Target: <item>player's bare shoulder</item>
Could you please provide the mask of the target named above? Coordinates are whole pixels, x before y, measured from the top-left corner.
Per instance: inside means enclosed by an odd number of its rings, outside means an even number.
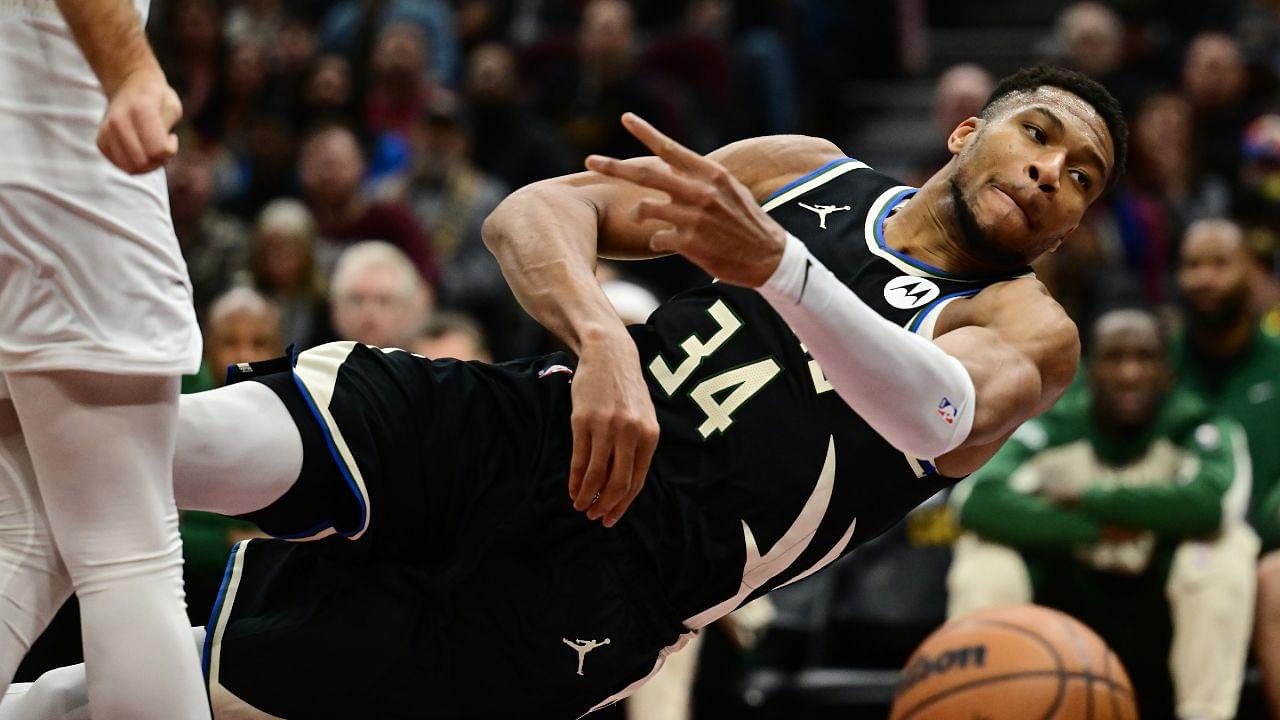
[[[1079,363],[1080,341],[1077,327],[1043,283],[1036,278],[1028,276],[990,285],[970,298],[952,303],[946,307],[937,324],[937,335],[965,326],[978,326],[990,328],[1003,340],[1021,349],[1040,371],[1044,401],[1051,404],[1073,380]]]
[[[757,200],[762,200],[779,188],[834,160],[846,157],[840,148],[830,141],[822,138],[802,135],[773,135],[746,139],[726,145],[712,152],[708,157],[718,162],[747,187]]]

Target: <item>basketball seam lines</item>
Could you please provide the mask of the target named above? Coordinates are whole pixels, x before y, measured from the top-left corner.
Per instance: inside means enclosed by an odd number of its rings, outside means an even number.
[[[965,624],[971,624],[993,626],[1016,632],[1030,638],[1045,648],[1053,659],[1056,671],[1060,679],[1057,697],[1041,720],[1051,720],[1061,706],[1065,698],[1066,688],[1066,683],[1062,676],[1065,671],[1061,656],[1053,645],[1036,632],[1016,624],[985,618],[977,618]]]
[[[984,685],[1003,681],[1048,676],[1055,676],[1059,678],[1059,703],[1069,680],[1079,679],[1088,682],[1092,680],[1105,684],[1112,690],[1128,695],[1130,691],[1116,683],[1105,680],[1089,673],[1048,670],[1014,672],[976,679],[941,691],[919,703],[906,714],[902,716],[902,720],[909,720],[918,712],[940,700],[955,694]],[[1051,709],[1056,712],[1057,704]]]

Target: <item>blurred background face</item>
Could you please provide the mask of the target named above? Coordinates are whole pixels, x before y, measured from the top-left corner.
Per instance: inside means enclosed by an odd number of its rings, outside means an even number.
[[[1194,325],[1217,327],[1231,325],[1247,312],[1250,295],[1249,272],[1249,260],[1243,235],[1237,225],[1218,221],[1205,221],[1192,225],[1184,238],[1177,275],[1178,284],[1190,322]]]
[[[1221,109],[1238,102],[1242,97],[1246,88],[1246,69],[1242,52],[1236,42],[1229,36],[1219,33],[1205,33],[1196,37],[1187,51],[1182,74],[1183,86],[1192,102],[1198,109],[1211,111]]]
[[[1175,93],[1160,93],[1145,100],[1132,121],[1131,130],[1131,152],[1137,166],[1152,172],[1163,172],[1176,163],[1185,162],[1190,151],[1192,132],[1192,110],[1190,104],[1181,96]]]
[[[213,176],[212,165],[207,156],[197,150],[189,149],[185,147],[166,165],[166,176],[169,190],[171,214],[176,225],[183,225],[194,222],[205,212],[209,205],[213,190]]]
[[[306,197],[315,205],[339,206],[347,203],[357,192],[365,168],[362,154],[354,136],[346,129],[334,128],[318,133],[303,146],[299,163],[299,175]]]
[[[333,326],[340,338],[380,347],[397,347],[405,343],[418,328],[428,312],[428,300],[423,293],[416,292],[404,276],[401,269],[382,263],[373,263],[353,270],[340,287],[334,287],[332,314]]]
[[[216,319],[210,324],[205,337],[205,355],[210,370],[221,385],[224,380],[226,368],[235,363],[260,361],[279,356],[283,347],[278,318],[274,312],[242,310],[236,310]]]
[[[468,97],[474,102],[482,104],[496,104],[515,99],[517,78],[515,54],[506,46],[496,43],[487,43],[477,47],[470,56],[467,70],[466,89]]]
[[[1153,420],[1171,383],[1171,373],[1158,322],[1153,315],[1140,311],[1123,310],[1105,314],[1095,322],[1092,347],[1088,358],[1088,379],[1093,398],[1095,419],[1105,428],[1126,431],[1139,431]]]
[[[435,337],[422,336],[416,339],[411,346],[411,351],[428,358],[451,358],[467,361],[477,360],[487,362],[491,360],[489,353],[479,344],[474,336],[468,333],[460,331],[449,331]]]
[[[426,42],[420,27],[411,23],[395,23],[390,25],[380,34],[372,54],[372,68],[375,75],[381,81],[398,85],[415,86],[422,82],[427,66]]]
[[[350,64],[343,56],[330,54],[320,57],[307,80],[303,92],[303,101],[306,108],[318,114],[334,113],[342,110],[350,101],[353,90],[353,84]]]
[[[1068,64],[1086,74],[1095,77],[1103,77],[1118,68],[1123,57],[1124,28],[1120,17],[1111,9],[1098,3],[1084,2],[1069,6],[1060,17],[1057,30],[1058,38],[1061,43],[1064,57]]]
[[[607,73],[620,70],[629,63],[634,41],[633,14],[630,6],[622,0],[594,0],[584,9],[578,37],[579,48],[584,64]]]
[[[284,231],[270,230],[259,235],[261,259],[260,265],[261,281],[263,285],[277,292],[289,293],[299,289],[306,285],[311,263],[310,240]]]
[[[942,137],[947,137],[961,123],[970,117],[976,117],[996,86],[991,75],[977,65],[963,64],[950,68],[939,78],[933,106],[934,123]]]
[[[1005,99],[990,111],[991,117],[978,123],[955,158],[952,195],[966,242],[976,254],[1007,265],[1028,264],[1063,240],[1079,223],[1087,207],[1104,190],[1113,159],[1111,138],[1103,120],[1091,106],[1075,95],[1057,88],[1045,87]],[[1060,128],[1045,111],[1062,122]],[[1096,155],[1106,167],[1090,159]]]
[[[246,40],[237,44],[232,50],[227,65],[227,87],[231,97],[239,99],[255,97],[264,89],[267,78],[267,59],[265,49],[256,41]]]
[[[176,44],[188,56],[200,56],[210,54],[216,49],[221,29],[221,19],[216,5],[208,0],[186,0],[175,7],[172,23]]]

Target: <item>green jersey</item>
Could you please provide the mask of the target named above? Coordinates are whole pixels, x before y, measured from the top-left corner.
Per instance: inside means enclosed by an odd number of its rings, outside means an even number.
[[[1258,330],[1249,348],[1239,357],[1226,363],[1210,360],[1197,353],[1185,336],[1174,342],[1173,358],[1179,379],[1179,386],[1200,396],[1218,412],[1236,421],[1244,428],[1249,444],[1253,483],[1249,508],[1249,517],[1266,548],[1280,547],[1280,341]]]
[[[1091,397],[1087,392],[1069,394],[1045,415],[1024,424],[989,462],[956,490],[961,525],[993,541],[1027,551],[1068,553],[1095,570],[1137,575],[1146,572],[1153,562],[1167,562],[1176,544],[1184,538],[1211,535],[1229,520],[1243,521],[1249,495],[1248,449],[1244,434],[1235,422],[1213,414],[1205,403],[1189,392],[1174,392],[1164,399],[1154,422],[1140,435],[1122,443],[1102,433],[1091,419]],[[1054,498],[1075,497],[1074,503],[1056,502]]]

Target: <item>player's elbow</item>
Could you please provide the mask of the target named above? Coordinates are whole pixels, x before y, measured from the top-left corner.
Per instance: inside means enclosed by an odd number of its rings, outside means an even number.
[[[1044,394],[1044,379],[1037,364],[1027,357],[1014,353],[1005,357],[996,371],[979,389],[976,395],[973,424],[966,442],[971,445],[983,445],[999,441],[1011,431],[1041,411],[1041,400]]]
[[[1081,352],[1081,344],[1077,327],[1064,312],[1045,329],[1046,349],[1035,362],[1040,379],[1041,395],[1040,411],[1046,410],[1056,402],[1075,379],[1079,364]]]

